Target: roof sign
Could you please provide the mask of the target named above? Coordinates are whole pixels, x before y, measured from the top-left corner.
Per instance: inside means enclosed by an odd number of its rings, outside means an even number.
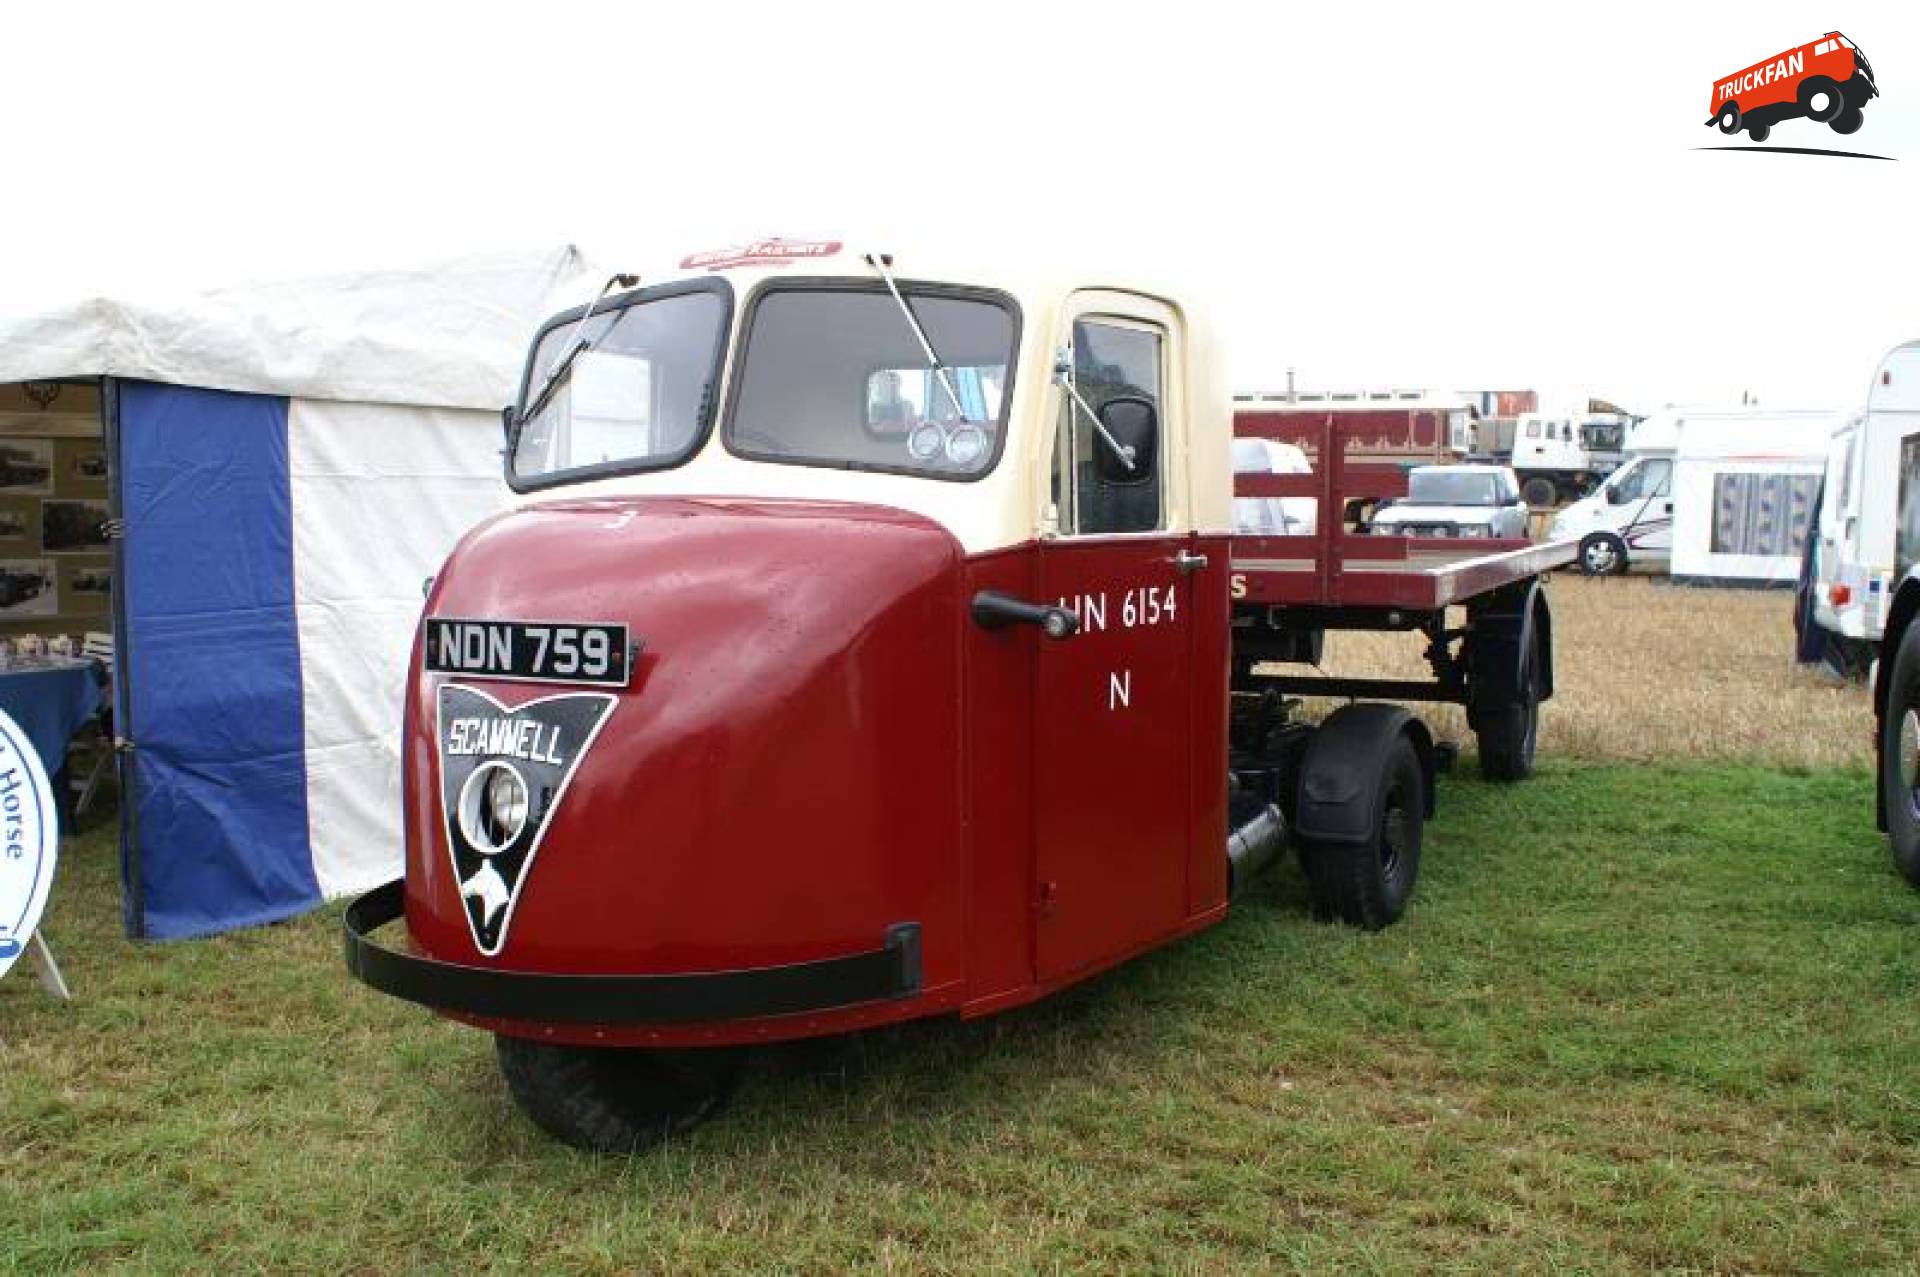
[[[829,257],[838,253],[842,247],[841,241],[816,241],[790,240],[776,237],[750,243],[745,246],[690,254],[679,263],[682,269],[701,269],[716,271],[745,266],[781,266],[792,262]]]

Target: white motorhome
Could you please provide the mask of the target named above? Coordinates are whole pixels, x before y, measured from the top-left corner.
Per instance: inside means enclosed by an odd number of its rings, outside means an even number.
[[[1920,499],[1920,494],[1902,494],[1903,454],[1910,440],[1920,447],[1920,340],[1890,350],[1876,368],[1865,410],[1830,436],[1817,539],[1811,545],[1808,567],[1813,623],[1825,633],[1839,668],[1864,670],[1877,655],[1890,609],[1897,568],[1896,541],[1904,500]]]
[[[1696,584],[1790,585],[1795,581],[1811,526],[1829,438],[1840,417],[1828,411],[1747,410],[1680,411],[1649,416],[1633,433],[1629,459],[1598,491],[1562,511],[1553,524],[1554,539],[1579,539],[1581,569],[1598,576],[1620,572],[1635,563],[1667,563],[1674,578]]]
[[[1672,480],[1679,435],[1679,415],[1670,412],[1654,414],[1640,422],[1631,433],[1627,459],[1597,490],[1560,512],[1552,523],[1553,539],[1580,539],[1578,564],[1586,575],[1606,576],[1625,572],[1631,564],[1665,567],[1672,553],[1674,514]]]

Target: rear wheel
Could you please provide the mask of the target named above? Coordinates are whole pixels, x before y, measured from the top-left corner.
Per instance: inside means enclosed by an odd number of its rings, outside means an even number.
[[[1526,480],[1522,487],[1522,497],[1530,507],[1537,509],[1551,508],[1557,501],[1557,488],[1551,480],[1539,477],[1534,477]]]
[[[1530,633],[1514,690],[1509,699],[1490,704],[1476,697],[1470,717],[1477,740],[1482,776],[1501,783],[1529,779],[1535,771],[1540,717],[1540,652],[1537,632]]]
[[[1721,132],[1726,135],[1733,135],[1740,131],[1741,124],[1741,115],[1738,105],[1730,102],[1722,108],[1717,117],[1717,124]]]
[[[1616,535],[1599,533],[1591,534],[1582,541],[1579,550],[1579,566],[1584,575],[1601,577],[1616,575],[1624,572],[1627,565],[1627,551],[1624,542]]]
[[[1909,882],[1920,887],[1920,624],[1909,625],[1895,654],[1881,729],[1882,790],[1886,806],[1886,820],[1894,861]]]
[[[1358,842],[1301,839],[1300,855],[1315,913],[1369,930],[1380,930],[1402,916],[1417,878],[1427,806],[1424,773],[1414,745],[1403,732],[1383,760],[1375,809],[1366,836]]]
[[[1828,122],[1831,129],[1837,133],[1845,135],[1855,133],[1862,127],[1864,116],[1862,110],[1857,107],[1847,107],[1841,111]]]
[[[1765,142],[1770,135],[1771,129],[1770,125],[1756,122],[1746,125],[1751,140],[1755,143]]]
[[[539,1127],[562,1142],[591,1152],[635,1153],[689,1129],[719,1110],[737,1080],[742,1054],[738,1049],[658,1050],[579,1046],[495,1035],[501,1071],[516,1102]]]
[[[1829,78],[1822,76],[1815,76],[1802,83],[1798,92],[1798,102],[1809,118],[1817,122],[1828,122],[1845,109],[1845,101],[1839,86]]]

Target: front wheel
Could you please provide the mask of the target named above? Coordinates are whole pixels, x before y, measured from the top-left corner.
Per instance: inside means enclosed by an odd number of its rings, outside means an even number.
[[[1881,722],[1880,759],[1887,825],[1894,862],[1910,883],[1920,887],[1920,623],[1907,628],[1893,660],[1884,715]]]
[[[1829,123],[1829,127],[1837,133],[1847,135],[1858,131],[1862,126],[1864,118],[1863,111],[1857,107],[1848,107],[1835,116]]]
[[[1804,81],[1797,92],[1798,102],[1809,118],[1817,122],[1828,122],[1845,109],[1845,102],[1841,89],[1830,77],[1817,76]]]
[[[1417,879],[1427,807],[1424,772],[1412,741],[1402,732],[1386,756],[1374,812],[1364,839],[1355,842],[1300,839],[1300,856],[1315,914],[1369,930],[1379,930],[1400,919]]]
[[[659,1050],[580,1046],[495,1035],[501,1071],[516,1102],[542,1130],[565,1143],[590,1152],[636,1153],[689,1129],[719,1110],[737,1081],[742,1052],[735,1049]]]
[[[1557,502],[1558,493],[1555,484],[1547,478],[1534,477],[1526,480],[1522,487],[1522,497],[1530,507],[1536,509],[1545,509],[1553,507]]]
[[[1770,135],[1771,129],[1770,125],[1763,123],[1749,123],[1746,128],[1753,143],[1764,143]]]
[[[1603,533],[1590,535],[1582,541],[1579,550],[1579,563],[1582,573],[1587,576],[1604,577],[1624,573],[1628,562],[1626,547],[1619,537]]]

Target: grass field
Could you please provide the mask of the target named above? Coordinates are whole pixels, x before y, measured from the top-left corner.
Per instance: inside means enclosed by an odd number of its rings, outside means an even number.
[[[1695,766],[1677,770],[1558,764],[1523,791],[1451,779],[1410,917],[1373,936],[1308,921],[1299,876],[1288,867],[1222,927],[1049,1003],[982,1025],[935,1024],[872,1038],[853,1077],[829,1081],[778,1058],[762,1060],[727,1115],[682,1144],[633,1162],[577,1156],[537,1135],[508,1103],[484,1038],[358,988],[339,967],[336,912],[208,942],[138,947],[118,939],[111,848],[98,831],[69,859],[50,923],[80,998],[58,1007],[20,977],[0,987],[0,1270],[26,1272],[201,1268],[382,1272],[439,1271],[1236,1270],[1251,1267],[1820,1270],[1906,1269],[1920,1253],[1920,898],[1896,878],[1871,824],[1867,776]]]
[[[48,925],[78,996],[53,1004],[23,971],[0,983],[0,1272],[197,1271],[434,1272],[1245,1271],[1249,1269],[1906,1272],[1920,1265],[1920,897],[1896,876],[1872,820],[1863,692],[1830,689],[1788,673],[1782,596],[1686,593],[1645,582],[1555,581],[1564,693],[1548,710],[1543,775],[1521,788],[1486,786],[1465,766],[1445,783],[1415,902],[1402,924],[1373,936],[1313,922],[1290,864],[1216,929],[1036,1007],[978,1024],[935,1023],[869,1036],[839,1059],[763,1054],[728,1112],[684,1141],[635,1160],[579,1156],[538,1135],[508,1101],[486,1038],[360,988],[340,967],[337,911],[210,941],[138,947],[119,938],[112,830],[96,826],[66,858]],[[1397,657],[1340,635],[1332,659],[1380,673]]]

